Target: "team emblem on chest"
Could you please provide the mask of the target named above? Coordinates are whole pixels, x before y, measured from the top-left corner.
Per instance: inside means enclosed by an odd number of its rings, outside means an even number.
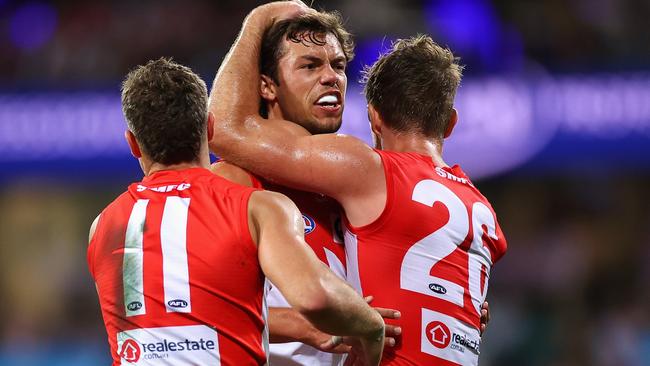
[[[316,228],[316,224],[314,220],[310,217],[304,214],[302,214],[304,223],[304,233],[305,235],[310,233]]]

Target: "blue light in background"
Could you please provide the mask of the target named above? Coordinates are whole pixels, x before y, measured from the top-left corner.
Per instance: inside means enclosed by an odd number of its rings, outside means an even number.
[[[450,140],[445,143],[445,155],[449,163],[458,163],[475,179],[506,172],[522,166],[533,166],[541,171],[553,172],[562,167],[597,166],[604,169],[615,169],[631,165],[650,172],[650,87],[650,74],[597,74],[593,75],[566,75],[541,79],[498,77],[466,78],[459,90],[455,105],[459,112],[459,121]],[[119,91],[108,92],[80,92],[0,93],[0,183],[3,177],[46,171],[86,179],[90,176],[128,176],[137,179],[140,173],[137,162],[131,157],[123,135],[126,126],[121,109]],[[347,91],[343,125],[340,132],[358,137],[370,143],[365,98],[356,84]]]
[[[21,49],[29,51],[37,49],[47,43],[53,37],[57,24],[57,16],[56,11],[50,4],[32,2],[18,7],[11,17],[10,22],[10,39],[15,46]]]
[[[485,71],[500,71],[520,68],[523,57],[523,50],[519,36],[512,28],[504,26],[500,21],[493,6],[489,0],[455,0],[453,1],[429,1],[425,8],[425,15],[432,32],[440,36],[456,54],[461,55],[465,58],[476,59]]]
[[[348,74],[351,78],[360,77],[364,67],[371,65],[378,59],[380,55],[390,50],[394,39],[386,37],[375,38],[359,40],[355,48],[355,57],[348,67]],[[352,85],[352,79],[348,82]]]

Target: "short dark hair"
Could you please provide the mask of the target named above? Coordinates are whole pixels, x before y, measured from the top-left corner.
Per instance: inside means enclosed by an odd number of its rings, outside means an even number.
[[[449,49],[439,46],[429,36],[419,35],[414,37],[396,41],[393,45],[392,50],[382,56],[370,67],[366,68],[364,78],[365,86],[364,91],[368,103],[376,109],[389,127],[398,132],[413,132],[422,134],[428,137],[442,138],[448,126],[456,92],[462,77],[462,67]]]
[[[346,57],[346,62],[350,62],[354,57],[354,42],[351,35],[343,26],[342,18],[338,12],[327,12],[321,11],[283,20],[275,23],[265,31],[262,40],[260,56],[260,73],[271,77],[279,86],[278,69],[279,60],[285,55],[286,51],[282,43],[284,39],[297,43],[306,42],[321,46],[325,44],[324,36],[330,33],[336,37]],[[261,103],[260,114],[266,118],[267,114],[265,103]]]
[[[165,57],[137,67],[128,74],[122,85],[121,102],[128,127],[135,136],[143,152],[155,162],[167,165],[196,161],[199,157],[202,140],[206,134],[207,112],[207,90],[205,82],[189,68],[176,63]]]

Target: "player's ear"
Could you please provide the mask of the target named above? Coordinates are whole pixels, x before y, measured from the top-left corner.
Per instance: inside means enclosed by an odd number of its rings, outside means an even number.
[[[372,105],[368,104],[368,117],[372,134],[373,141],[375,149],[383,150],[382,141],[382,134],[383,120],[376,109]]]
[[[450,136],[453,130],[457,123],[458,119],[458,113],[456,109],[454,108],[453,107],[450,115],[450,119],[448,125],[446,129],[443,137],[446,138]]]
[[[208,113],[207,126],[206,125],[207,131],[207,138],[208,142],[211,141],[214,135],[214,126],[215,118],[213,113],[209,111]]]
[[[130,130],[126,130],[125,133],[125,137],[130,149],[131,153],[134,157],[138,159],[142,157],[142,154],[136,139],[134,135]]]
[[[260,95],[265,101],[270,102],[276,100],[276,85],[274,81],[271,77],[262,74],[260,78]]]
[[[368,106],[368,117],[370,124],[371,131],[376,135],[380,137],[381,135],[382,128],[384,124],[382,117],[380,115],[376,109],[370,104]]]

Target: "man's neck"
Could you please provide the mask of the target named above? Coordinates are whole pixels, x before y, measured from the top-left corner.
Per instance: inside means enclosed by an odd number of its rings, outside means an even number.
[[[152,161],[147,155],[143,155],[139,160],[140,164],[145,176],[147,176],[159,171],[168,170],[180,170],[192,168],[204,168],[209,169],[210,165],[210,153],[208,149],[207,141],[204,141],[201,146],[199,154],[194,161],[178,163],[179,164],[172,164],[168,165]]]
[[[397,134],[389,133],[382,137],[383,150],[399,152],[413,152],[425,155],[430,156],[435,164],[439,166],[447,166],[447,165],[442,158],[442,140],[431,139],[415,134]]]
[[[177,170],[182,170],[192,168],[204,168],[208,169],[209,165],[205,165],[198,162],[192,162],[190,163],[182,163],[178,164],[166,165],[158,163],[154,163],[149,166],[149,169],[145,173],[145,177],[155,173],[160,171]]]

